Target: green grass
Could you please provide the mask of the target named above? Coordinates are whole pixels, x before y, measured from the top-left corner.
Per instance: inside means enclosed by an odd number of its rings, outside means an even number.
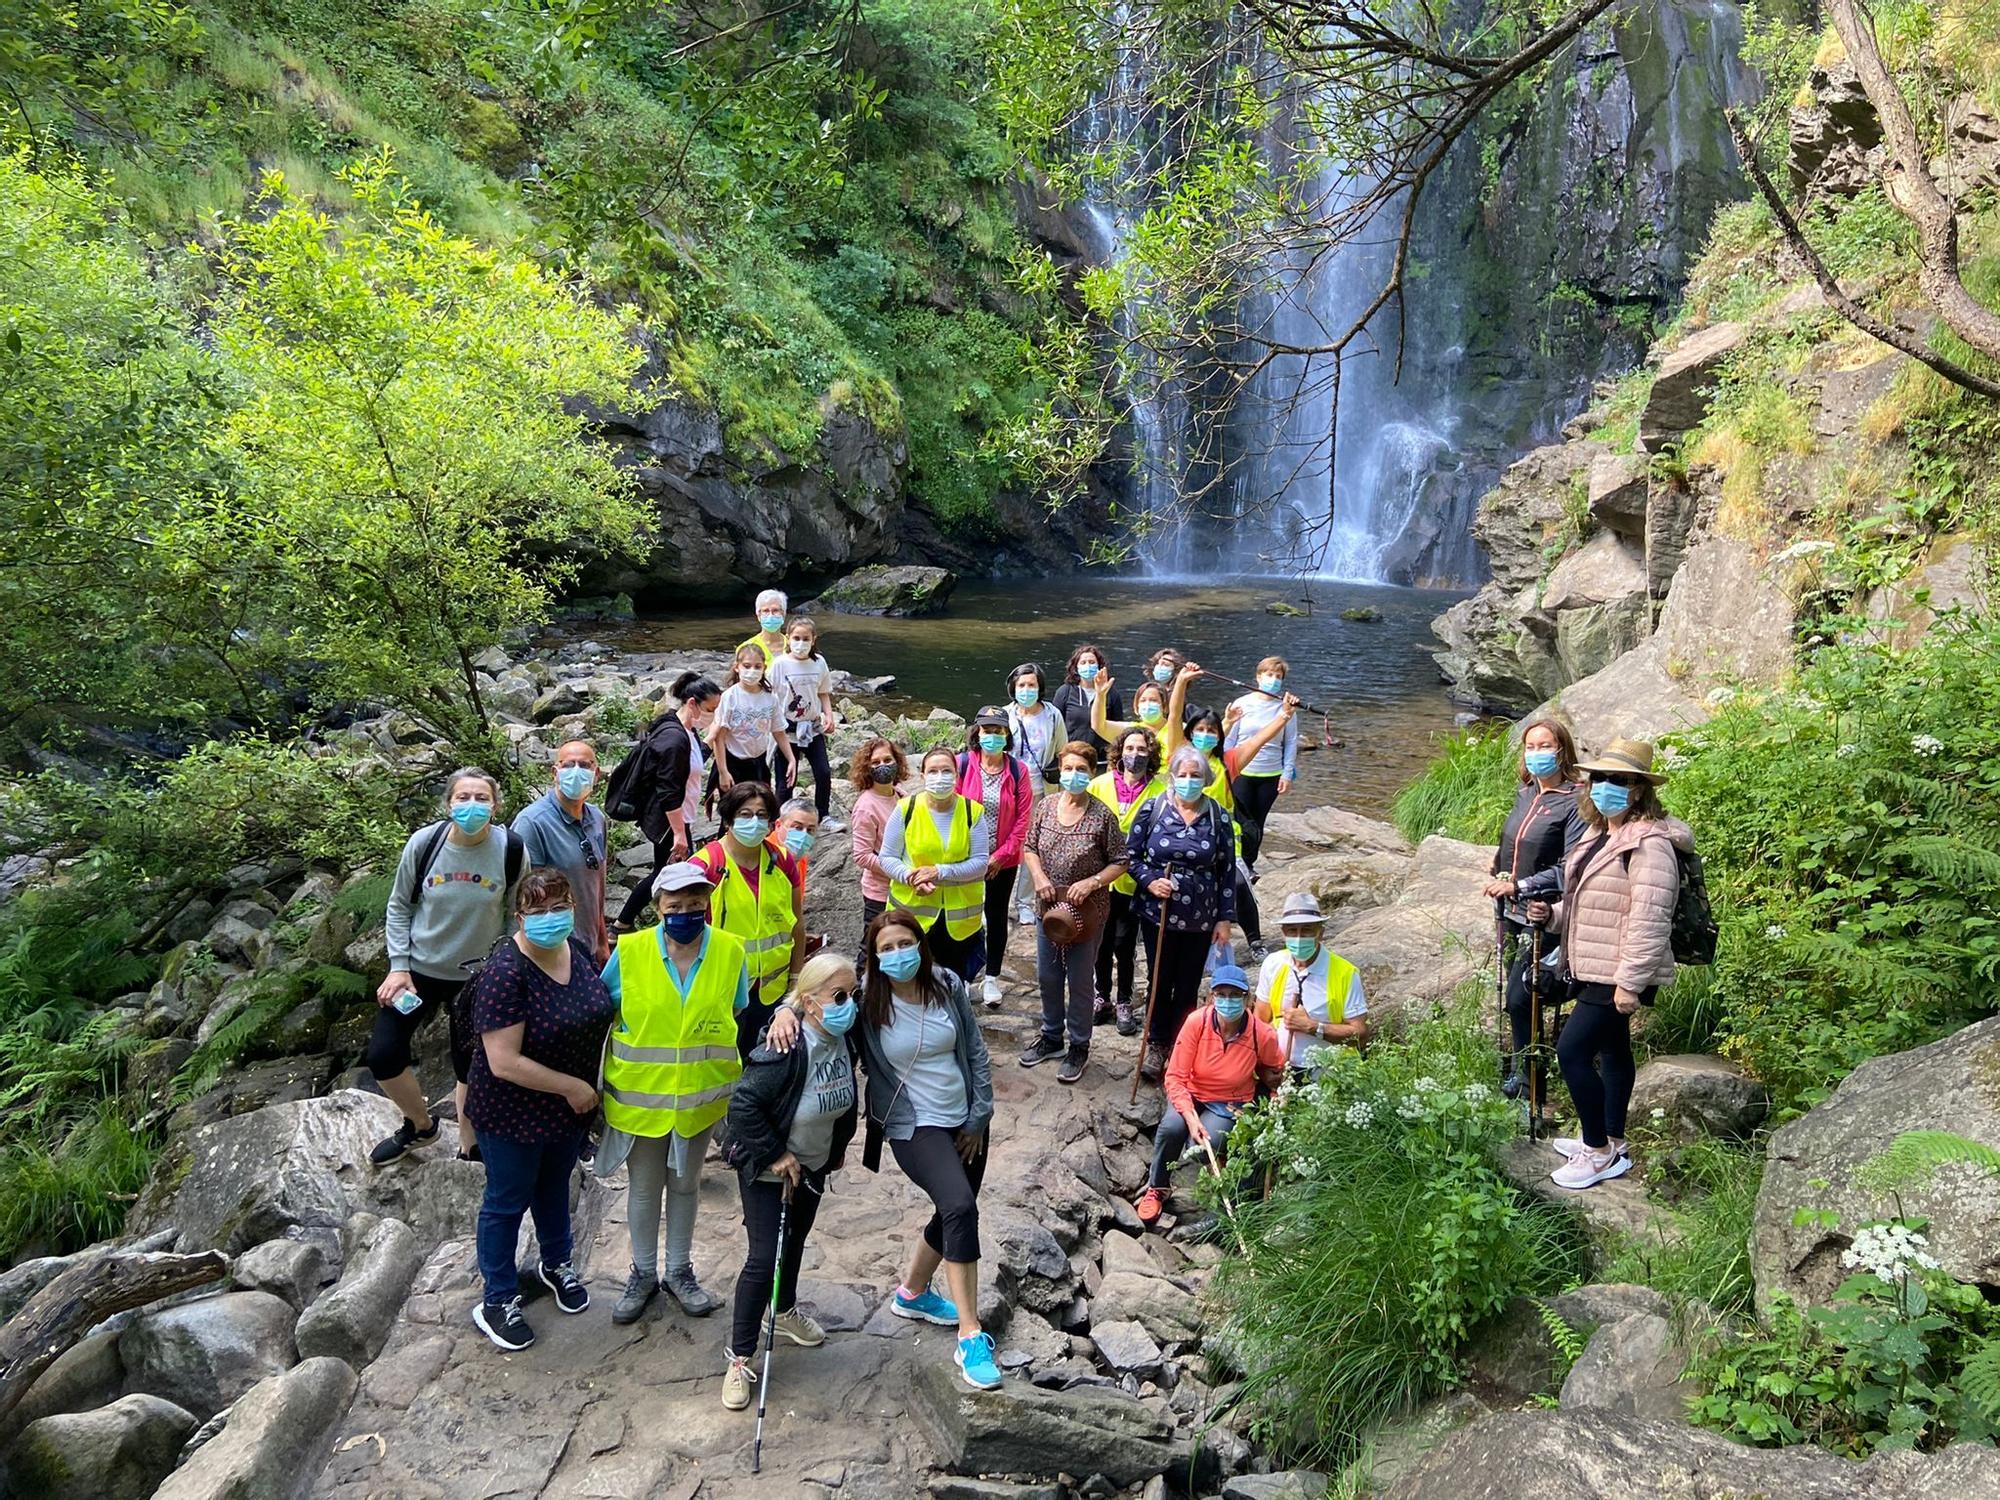
[[[1434,834],[1475,842],[1496,843],[1518,787],[1518,755],[1511,743],[1507,725],[1473,727],[1445,738],[1439,756],[1392,800],[1392,821],[1414,843]]]
[[[1600,1278],[1609,1282],[1634,1282],[1650,1286],[1666,1297],[1678,1313],[1702,1305],[1725,1317],[1748,1316],[1755,1291],[1749,1256],[1749,1240],[1764,1164],[1762,1142],[1739,1145],[1703,1136],[1687,1144],[1647,1152],[1649,1190],[1673,1204],[1681,1238],[1671,1246],[1630,1240]]]
[[[0,1261],[10,1261],[26,1253],[63,1254],[119,1232],[128,1201],[145,1183],[152,1169],[154,1145],[133,1128],[123,1103],[105,1098],[52,1145],[38,1140],[17,1141],[0,1149]]]

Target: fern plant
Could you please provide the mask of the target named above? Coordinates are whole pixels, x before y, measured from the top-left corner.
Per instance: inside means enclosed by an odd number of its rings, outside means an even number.
[[[1900,1133],[1889,1147],[1863,1163],[1856,1174],[1857,1182],[1869,1191],[1886,1192],[1925,1185],[1945,1164],[1965,1163],[2000,1177],[2000,1150],[1954,1132],[1925,1130]]]

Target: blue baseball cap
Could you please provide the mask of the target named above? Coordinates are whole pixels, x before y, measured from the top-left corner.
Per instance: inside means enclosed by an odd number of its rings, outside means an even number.
[[[1250,988],[1250,982],[1246,973],[1242,968],[1232,964],[1218,966],[1211,973],[1211,990],[1226,987],[1242,991],[1247,994]]]

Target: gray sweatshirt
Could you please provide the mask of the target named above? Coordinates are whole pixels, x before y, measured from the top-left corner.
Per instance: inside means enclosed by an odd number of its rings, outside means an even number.
[[[463,980],[463,963],[486,957],[507,929],[512,894],[504,887],[506,835],[503,827],[490,824],[485,838],[475,845],[461,845],[446,836],[426,876],[421,901],[412,908],[410,897],[422,848],[431,837],[435,824],[417,830],[404,845],[384,917],[390,969],[417,972],[439,979]]]

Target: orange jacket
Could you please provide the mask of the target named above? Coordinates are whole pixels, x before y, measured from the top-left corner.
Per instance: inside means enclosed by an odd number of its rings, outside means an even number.
[[[1165,1072],[1164,1085],[1169,1106],[1185,1113],[1193,1113],[1197,1103],[1247,1103],[1255,1097],[1259,1068],[1280,1070],[1285,1066],[1286,1050],[1269,1024],[1254,1015],[1246,1015],[1244,1029],[1226,1040],[1221,1034],[1212,1005],[1204,1004],[1191,1013],[1179,1032]]]

